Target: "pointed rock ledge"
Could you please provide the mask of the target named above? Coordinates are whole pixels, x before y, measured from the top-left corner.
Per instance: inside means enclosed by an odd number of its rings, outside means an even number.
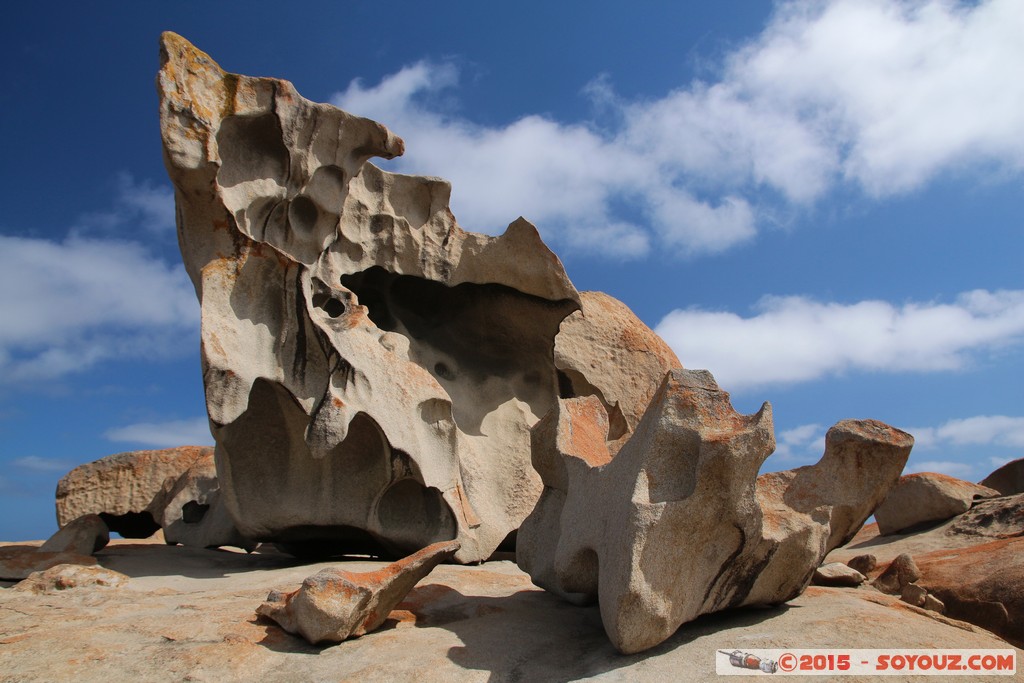
[[[312,644],[327,642],[339,642],[371,632],[380,626],[394,607],[400,603],[414,586],[440,563],[452,557],[459,548],[457,540],[433,544],[403,559],[375,572],[353,573],[337,568],[327,568],[306,579],[298,590],[290,593],[271,592],[265,603],[257,609],[257,614],[272,619],[288,632],[300,635]]]
[[[758,476],[758,469],[775,446],[770,405],[765,404],[755,416],[737,415],[709,372],[677,370],[668,374],[632,436],[613,458],[606,445],[608,417],[596,397],[564,400],[533,429],[533,459],[545,485],[541,499],[518,533],[517,561],[538,585],[580,604],[598,599],[604,627],[616,649],[629,654],[655,647],[696,616],[736,606],[781,603],[804,591],[827,552],[852,537],[898,479],[914,441],[910,435],[874,421],[842,421],[827,433],[825,454],[818,465]]]

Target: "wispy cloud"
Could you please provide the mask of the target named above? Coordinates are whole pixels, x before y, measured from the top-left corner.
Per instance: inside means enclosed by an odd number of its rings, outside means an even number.
[[[60,242],[43,239],[0,236],[0,380],[7,383],[50,379],[81,371],[109,358],[156,358],[174,356],[195,345],[198,329],[199,309],[193,289],[181,265],[172,265],[150,254],[138,243],[118,240],[69,237]]]
[[[72,229],[73,235],[100,235],[123,234],[126,230],[135,233],[142,231],[152,236],[173,237],[176,227],[173,189],[167,184],[157,184],[145,179],[138,181],[131,173],[123,172],[116,177],[114,198],[110,209],[99,212],[92,212],[81,215]]]
[[[33,455],[12,459],[10,462],[15,467],[37,473],[62,473],[68,471],[74,467],[65,461],[52,459]]]
[[[206,416],[192,419],[138,423],[108,430],[104,436],[111,441],[135,443],[140,445],[161,448],[173,447],[185,445],[212,445],[213,441]]]
[[[467,228],[495,233],[521,213],[538,224],[547,236],[572,247],[634,258],[658,249],[684,255],[721,251],[753,239],[777,207],[809,207],[841,184],[881,197],[912,191],[941,174],[968,169],[1019,173],[1024,167],[1024,84],[1016,72],[1024,61],[1024,17],[1017,0],[983,0],[979,2],[876,0],[792,0],[780,3],[764,32],[724,58],[716,79],[687,83],[657,99],[632,102],[620,98],[607,78],[598,77],[582,91],[612,123],[600,127],[589,121],[559,122],[547,116],[526,115],[504,126],[483,126],[451,113],[440,97],[457,87],[459,72],[452,64],[416,63],[372,86],[355,80],[332,101],[354,113],[379,119],[407,140],[407,156],[393,163],[401,171],[441,175],[454,182],[453,208]]]
[[[805,382],[850,371],[916,372],[960,369],[969,363],[977,352],[1020,342],[1024,337],[1024,290],[996,291],[975,290],[961,294],[951,303],[910,303],[899,305],[873,300],[850,304],[824,303],[805,297],[764,297],[755,307],[755,314],[747,318],[734,313],[691,308],[673,311],[664,317],[655,330],[670,344],[686,367],[709,368],[726,388],[736,392],[766,385]]]

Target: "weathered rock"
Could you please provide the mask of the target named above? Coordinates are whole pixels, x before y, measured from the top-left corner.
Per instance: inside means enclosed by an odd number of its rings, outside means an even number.
[[[994,471],[981,481],[980,485],[995,490],[1004,495],[1024,494],[1024,458],[1019,458],[1005,464]]]
[[[760,465],[775,447],[770,406],[766,403],[755,416],[743,416],[734,412],[727,397],[707,371],[676,370],[668,374],[633,434],[613,458],[607,447],[608,416],[597,397],[564,400],[533,429],[533,460],[546,486],[536,508],[519,531],[517,561],[538,585],[577,603],[598,600],[604,627],[615,647],[625,653],[638,652],[662,642],[682,624],[700,615],[740,605],[781,603],[805,589],[826,552],[850,539],[896,481],[908,457],[913,438],[875,421],[843,421],[828,431],[825,454],[818,465],[757,477]]]
[[[560,373],[560,382],[569,385],[561,390],[561,398],[595,394],[602,402],[609,416],[610,429],[609,440],[616,440],[635,429],[666,373],[682,366],[675,354],[662,339],[637,318],[626,305],[604,293],[587,291],[580,294],[582,308],[565,318],[555,341],[554,362]]]
[[[905,553],[896,557],[882,573],[871,583],[880,591],[891,594],[900,594],[904,587],[920,579],[921,574],[912,556]]]
[[[391,174],[367,162],[372,157],[391,158],[404,152],[404,142],[380,124],[301,97],[287,81],[231,75],[178,35],[163,35],[158,83],[165,162],[176,192],[179,239],[185,265],[201,301],[203,376],[223,500],[243,536],[294,548],[377,544],[395,555],[454,537],[462,544],[457,561],[485,560],[532,510],[542,486],[529,461],[529,429],[558,400],[559,377],[552,349],[562,320],[582,305],[561,264],[530,223],[520,217],[498,238],[463,231],[448,208],[450,185],[442,179]],[[601,394],[627,405],[644,384],[615,387],[622,374],[570,389]],[[653,343],[642,325],[619,343],[629,358]],[[617,325],[627,316],[610,304],[596,311]]]
[[[376,572],[357,574],[334,568],[325,569],[306,579],[299,590],[289,593],[272,592],[265,603],[256,610],[258,614],[272,619],[287,631],[298,634],[311,643],[338,642],[370,632],[381,626],[391,611],[421,579],[440,563],[452,557],[459,548],[457,540],[433,544]]]
[[[106,546],[109,541],[109,530],[106,524],[99,515],[89,514],[78,518],[65,525],[52,536],[40,547],[39,551],[54,553],[69,552],[81,555],[90,555]]]
[[[1014,537],[992,541],[969,547],[934,551],[916,557],[922,576],[918,582],[945,604],[945,615],[982,626],[1018,646],[1024,645],[1024,537]]]
[[[864,554],[853,557],[845,563],[847,566],[865,576],[877,567],[877,558],[871,554]]]
[[[915,583],[904,585],[900,593],[900,598],[902,601],[917,607],[924,607],[928,593],[926,589]]]
[[[184,446],[179,448],[119,453],[77,467],[59,481],[56,493],[56,505],[58,526],[63,527],[79,517],[90,514],[99,515],[111,530],[126,538],[147,538],[159,528],[158,520],[164,507],[166,482],[175,481],[200,458],[213,452],[209,447]]]
[[[1024,494],[1017,494],[978,502],[970,509],[954,519],[948,530],[949,534],[974,536],[997,539],[1024,535]]]
[[[866,579],[865,575],[841,562],[825,563],[816,569],[812,578],[812,584],[822,586],[851,587],[860,586]]]
[[[26,579],[33,573],[46,570],[57,565],[68,564],[86,566],[97,566],[97,561],[92,555],[82,555],[71,552],[42,552],[37,547],[15,546],[0,547],[0,580],[19,581]]]
[[[941,614],[945,613],[945,607],[944,603],[933,595],[929,594],[924,598],[923,608]]]
[[[875,513],[881,535],[888,535],[911,529],[919,525],[949,519],[968,510],[975,500],[997,496],[999,492],[989,488],[942,474],[928,472],[904,475]]]
[[[208,547],[235,546],[251,550],[258,544],[246,538],[238,531],[224,503],[219,487],[213,453],[211,449],[195,460],[189,468],[169,487],[165,486],[162,507],[158,517],[166,542],[193,547]]]
[[[129,577],[121,573],[98,566],[85,566],[74,564],[59,564],[42,571],[33,572],[25,579],[14,586],[12,590],[40,593],[90,586],[118,587],[128,582]]]

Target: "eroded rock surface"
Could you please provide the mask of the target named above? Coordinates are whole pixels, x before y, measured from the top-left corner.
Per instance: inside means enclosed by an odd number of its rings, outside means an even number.
[[[898,478],[910,452],[912,437],[876,421],[842,421],[827,433],[825,454],[817,465],[758,477],[759,467],[775,447],[770,405],[751,416],[738,415],[709,372],[677,370],[668,374],[630,439],[612,456],[606,444],[609,420],[603,404],[595,397],[564,400],[533,429],[533,459],[546,487],[539,502],[519,532],[518,563],[538,585],[578,603],[598,600],[604,627],[615,647],[626,654],[650,648],[668,638],[680,625],[700,615],[742,605],[780,603],[801,594],[827,552],[851,539]]]
[[[339,642],[371,632],[381,626],[388,615],[406,596],[415,585],[440,563],[452,557],[459,548],[457,540],[434,544],[377,571],[366,573],[352,573],[333,566],[305,579],[299,590],[289,593],[272,592],[265,603],[257,609],[257,613],[273,620],[289,632],[299,634],[312,644],[327,642]]]
[[[459,539],[458,562],[485,560],[531,511],[543,487],[529,460],[529,429],[564,394],[593,393],[632,415],[647,389],[623,372],[600,376],[580,369],[569,354],[560,377],[553,350],[561,321],[582,305],[561,264],[528,221],[519,218],[498,238],[463,231],[448,208],[450,185],[442,179],[391,174],[367,162],[372,157],[391,158],[404,152],[404,142],[380,124],[301,97],[288,81],[232,75],[178,35],[163,35],[158,83],[165,162],[175,188],[181,253],[202,305],[202,356],[207,408],[217,446],[216,463],[223,499],[243,536],[282,543],[299,553],[304,547],[378,547],[397,556],[441,540]],[[607,343],[635,356],[655,347],[652,333],[621,306],[602,298],[594,314],[616,324]],[[667,357],[662,343],[649,384],[656,386]],[[589,342],[593,334],[568,335]]]
[[[58,524],[63,528],[77,518],[95,514],[113,531],[126,538],[147,538],[163,528],[166,542],[199,547],[236,546],[250,549],[256,544],[238,532],[222,501],[214,461],[214,449],[210,447],[184,446],[176,448],[118,453],[75,468],[59,481],[56,496]]]
[[[925,472],[902,476],[899,481],[875,512],[881,535],[886,535],[900,532],[924,524],[947,520],[968,510],[976,500],[998,496],[999,492],[990,488],[938,473]]]
[[[106,546],[109,541],[109,528],[99,515],[87,514],[74,520],[61,528],[40,547],[40,552],[51,552],[55,553],[70,552],[82,555],[90,555]]]

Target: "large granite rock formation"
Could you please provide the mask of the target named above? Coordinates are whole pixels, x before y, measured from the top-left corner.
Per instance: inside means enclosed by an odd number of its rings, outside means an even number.
[[[498,238],[463,231],[448,208],[450,185],[441,179],[388,173],[367,162],[372,157],[392,158],[403,153],[404,143],[381,124],[302,98],[288,81],[226,74],[211,58],[174,33],[162,36],[158,84],[165,163],[175,187],[180,246],[202,307],[202,358],[207,408],[216,446],[217,473],[226,506],[245,537],[282,542],[292,549],[375,545],[397,555],[443,540],[459,539],[458,562],[485,560],[532,510],[542,486],[529,462],[529,428],[563,396],[591,392],[618,406],[627,422],[676,358],[634,317],[609,345],[627,353],[658,346],[655,375],[601,374],[568,360],[561,374],[552,350],[563,319],[582,305],[561,264],[529,222],[519,218]],[[597,318],[622,305],[604,302],[594,314]],[[571,329],[560,346],[574,347]]]
[[[759,467],[775,447],[770,406],[766,403],[755,416],[738,415],[709,372],[676,370],[668,375],[631,437],[612,458],[607,446],[608,418],[603,404],[595,397],[564,400],[533,429],[533,459],[546,487],[536,508],[520,529],[517,561],[538,585],[578,603],[598,601],[604,627],[615,647],[625,654],[642,651],[663,642],[682,624],[704,614],[737,606],[781,603],[802,593],[827,552],[852,538],[897,480],[914,442],[910,435],[874,421],[841,421],[827,433],[825,454],[818,465],[758,476]]]
[[[1019,458],[1006,463],[991,473],[981,481],[980,485],[993,489],[1004,495],[1010,495],[1024,493],[1024,458]]]

